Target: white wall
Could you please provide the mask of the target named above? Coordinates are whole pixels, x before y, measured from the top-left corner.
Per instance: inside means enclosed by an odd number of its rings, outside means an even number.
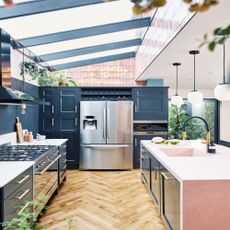
[[[228,142],[230,142],[230,101],[226,102],[221,102],[220,105],[220,140]]]
[[[214,98],[214,89],[199,89],[199,92],[200,90],[203,94],[205,98]],[[185,98],[187,98],[187,94],[192,90],[190,89],[180,89],[178,92],[179,95]],[[175,95],[175,89],[169,88],[169,97],[173,97],[171,96]]]

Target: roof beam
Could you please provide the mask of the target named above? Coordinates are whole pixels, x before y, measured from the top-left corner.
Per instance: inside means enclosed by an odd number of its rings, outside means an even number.
[[[135,46],[137,46],[141,44],[141,39],[131,39],[133,40],[129,40],[111,43],[101,45],[93,46],[82,48],[75,49],[58,52],[49,54],[42,55],[40,56],[41,60],[38,60],[38,62],[49,61],[66,58],[71,57],[99,52],[117,49],[125,48]]]
[[[13,18],[32,15],[37,14],[50,12],[55,11],[72,8],[77,7],[85,6],[95,4],[102,3],[106,2],[102,0],[38,0],[34,1],[24,2],[25,3],[18,4],[14,7],[9,8],[5,7],[1,7],[0,10],[0,20]]]
[[[66,69],[83,66],[94,64],[95,64],[112,61],[124,59],[133,57],[135,56],[135,52],[129,52],[127,53],[119,54],[102,57],[91,59],[74,62],[67,63],[63,64],[55,65],[53,66],[55,70],[61,70]]]
[[[143,18],[125,21],[121,22],[113,23],[102,25],[90,27],[73,30],[44,35],[27,38],[22,39],[18,40],[24,47],[28,47],[40,45],[57,42],[75,39],[83,38],[87,37],[116,32],[122,31],[150,26],[151,20],[150,16],[146,18]],[[16,46],[16,48],[22,48],[20,47]]]

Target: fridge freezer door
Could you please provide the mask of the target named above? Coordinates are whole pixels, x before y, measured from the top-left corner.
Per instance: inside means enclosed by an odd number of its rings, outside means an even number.
[[[99,143],[101,144],[106,143],[106,102],[104,101],[81,101],[80,104],[80,139],[81,143],[88,144],[92,144]]]
[[[107,143],[112,144],[132,143],[133,141],[132,135],[133,129],[133,102],[131,101],[108,101],[107,104]]]
[[[128,170],[133,168],[133,145],[129,145],[122,144],[118,145],[81,145],[80,158],[80,169],[83,170],[88,170],[86,169],[95,170],[99,170],[124,169]]]

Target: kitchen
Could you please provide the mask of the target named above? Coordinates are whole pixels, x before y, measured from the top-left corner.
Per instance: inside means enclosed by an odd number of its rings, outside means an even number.
[[[51,0],[35,1],[15,0],[13,6],[11,1],[1,1],[0,12],[1,63],[0,75],[0,215],[1,229],[170,229],[229,229],[230,225],[228,216],[230,200],[228,195],[230,190],[229,149],[230,144],[229,121],[230,106],[229,63],[229,30],[228,1],[201,1],[200,5],[195,5],[194,1],[173,0],[163,1],[132,1],[128,0],[112,1],[65,1]],[[216,28],[215,32],[212,39],[212,32]]]

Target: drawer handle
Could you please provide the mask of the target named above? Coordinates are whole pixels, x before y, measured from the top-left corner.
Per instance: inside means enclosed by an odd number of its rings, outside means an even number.
[[[20,196],[16,197],[17,200],[20,200],[27,195],[30,191],[30,189],[28,189],[24,191]]]
[[[16,181],[17,184],[19,184],[23,183],[26,179],[30,177],[30,175],[28,175],[24,177],[19,181]]]
[[[161,172],[162,176],[166,179],[164,180],[173,180],[174,178],[175,177],[169,176],[165,173],[163,172]]]
[[[30,202],[27,202],[23,208],[19,211],[18,210],[18,215],[20,215],[30,204]]]

